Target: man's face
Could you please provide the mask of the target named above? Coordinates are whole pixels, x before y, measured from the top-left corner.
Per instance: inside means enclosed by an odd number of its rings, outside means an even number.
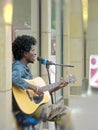
[[[27,63],[34,63],[36,55],[35,49],[35,45],[33,45],[32,44],[31,49],[30,51],[26,53],[26,57]]]

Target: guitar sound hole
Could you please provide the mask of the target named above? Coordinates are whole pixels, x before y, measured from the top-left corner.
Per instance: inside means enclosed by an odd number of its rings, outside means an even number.
[[[43,97],[35,96],[33,96],[33,99],[36,104],[40,103],[42,101]]]

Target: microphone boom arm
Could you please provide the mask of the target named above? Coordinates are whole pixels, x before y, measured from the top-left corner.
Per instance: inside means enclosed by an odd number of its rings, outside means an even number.
[[[73,65],[69,65],[61,64],[54,64],[57,66],[61,66],[70,67],[75,67]]]

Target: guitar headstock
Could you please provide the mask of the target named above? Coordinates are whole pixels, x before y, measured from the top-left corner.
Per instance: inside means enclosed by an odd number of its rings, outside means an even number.
[[[66,82],[71,83],[75,83],[76,79],[75,76],[71,75],[68,75],[66,78]]]

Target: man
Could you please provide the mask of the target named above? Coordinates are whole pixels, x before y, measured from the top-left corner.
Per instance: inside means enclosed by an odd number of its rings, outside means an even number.
[[[20,88],[23,90],[25,90],[29,89],[33,90],[35,94],[39,96],[41,98],[44,94],[43,89],[42,91],[41,87],[34,85],[28,83],[25,79],[29,79],[27,80],[33,79],[32,75],[27,65],[29,64],[27,63],[34,63],[36,58],[35,47],[36,49],[36,39],[34,37],[25,35],[21,35],[23,36],[18,36],[14,41],[12,45],[13,59],[14,59],[12,67],[12,83],[15,87]],[[29,115],[31,117],[29,118],[34,118],[39,119],[45,121],[54,121],[60,126],[60,130],[72,130],[72,126],[70,118],[70,109],[69,111],[68,107],[62,105],[52,104],[45,103],[45,104],[39,106],[34,113]],[[23,112],[18,108],[20,107],[16,107],[16,102],[13,101],[13,109],[16,115],[21,115],[21,118],[24,114],[25,116],[25,113],[21,113]],[[50,93],[51,93],[57,90],[66,86],[67,86],[68,83],[63,80],[62,80],[60,85],[55,88],[56,89],[52,88],[50,91]]]

